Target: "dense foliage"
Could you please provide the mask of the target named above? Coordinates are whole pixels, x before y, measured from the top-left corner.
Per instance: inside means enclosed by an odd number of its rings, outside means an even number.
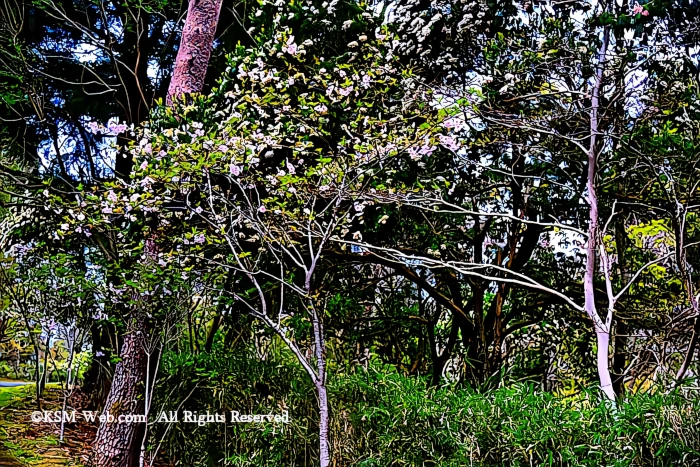
[[[371,365],[367,368],[336,376],[329,383],[333,401],[332,441],[339,464],[373,466],[433,464],[451,466],[476,465],[625,465],[692,465],[699,454],[700,425],[697,418],[700,405],[692,393],[650,393],[633,396],[612,413],[595,393],[586,391],[554,394],[543,392],[530,384],[518,384],[485,392],[451,386],[429,387],[427,378],[406,377],[387,367]],[[164,440],[176,457],[186,463],[194,464],[205,458],[227,458],[231,465],[306,465],[317,455],[313,391],[312,385],[303,383],[303,370],[281,364],[273,349],[268,360],[250,365],[250,356],[240,350],[224,361],[219,355],[181,355],[168,361],[166,381],[180,381],[175,397],[183,397],[195,390],[182,407],[191,410],[236,410],[242,413],[275,413],[285,407],[295,407],[291,424],[275,428],[251,425],[207,425],[184,430],[174,428]]]
[[[289,413],[290,423],[99,425],[92,462],[100,467],[159,465],[567,465],[696,465],[700,457],[697,392],[700,305],[698,301],[700,180],[697,172],[700,115],[695,2],[605,2],[397,1],[377,3],[306,0],[225,4],[213,0],[191,4],[183,27],[184,3],[32,0],[3,6],[0,56],[0,234],[0,376],[33,381],[39,408],[47,383],[59,382],[64,408],[83,393],[91,406],[117,416],[144,414],[154,423],[162,411]],[[195,94],[175,95],[166,92],[177,56],[176,73],[200,77]],[[209,61],[183,59],[180,52],[200,46],[212,53]],[[208,23],[191,24],[193,8],[201,8]]]

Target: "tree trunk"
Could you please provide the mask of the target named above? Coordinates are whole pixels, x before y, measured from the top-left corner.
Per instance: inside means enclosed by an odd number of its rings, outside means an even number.
[[[677,384],[683,380],[686,376],[689,367],[694,358],[697,345],[700,334],[700,317],[696,317],[694,322],[693,331],[690,342],[683,361],[679,370],[676,376]]]
[[[76,343],[77,331],[74,333],[67,334],[69,342],[69,354],[68,358],[64,394],[63,392],[62,410],[65,414],[67,407],[67,402],[70,391],[71,393],[72,368],[74,357],[74,351]],[[59,443],[63,445],[65,430],[65,417],[62,416],[60,428]]]
[[[627,363],[627,354],[628,330],[626,321],[623,319],[618,319],[615,324],[614,343],[614,350],[612,362],[613,389],[617,395],[622,396],[625,390],[624,380]],[[617,253],[617,261],[618,273],[622,280],[623,284],[629,283],[631,279],[630,269],[627,258],[626,251],[628,246],[627,235],[624,225],[624,206],[615,222],[615,241]]]
[[[205,343],[205,352],[209,354],[212,350],[215,338],[218,331],[223,321],[223,316],[218,314],[213,320],[210,328],[209,329]]]
[[[204,82],[222,4],[222,0],[190,0],[187,16],[183,30],[174,70],[170,84],[166,101],[167,105],[172,105],[173,100],[185,94],[200,92],[203,88]]]
[[[146,362],[147,364],[144,406],[144,413],[146,421],[141,432],[142,441],[141,442],[139,462],[139,467],[144,467],[148,437],[148,425],[147,421],[152,407],[153,392],[155,389],[160,360],[160,356],[162,351],[160,347],[156,347],[155,349],[151,349],[147,356]]]
[[[48,361],[49,353],[50,349],[49,348],[51,335],[49,331],[47,338],[45,348],[44,361],[43,370],[40,382],[40,390],[42,394],[48,381],[49,372],[48,374]]]
[[[588,152],[587,191],[589,208],[589,225],[586,252],[586,267],[584,277],[584,307],[585,311],[594,324],[597,340],[597,368],[601,389],[610,400],[615,401],[615,395],[612,385],[609,367],[609,358],[610,314],[604,323],[596,310],[594,281],[596,273],[596,260],[599,237],[597,186],[597,158],[600,145],[598,140],[599,128],[598,113],[603,76],[603,69],[609,37],[609,28],[606,26],[598,57],[598,63],[594,80],[591,98],[590,123],[590,143]]]
[[[685,230],[681,226],[686,225],[687,208],[678,205],[676,215],[673,223],[676,240],[676,253],[677,263],[683,279],[684,288],[695,317],[691,338],[683,360],[676,376],[676,385],[680,383],[685,377],[689,367],[694,358],[696,348],[700,334],[700,316],[697,314],[700,308],[694,291],[694,287],[691,270],[687,261],[685,238]]]
[[[314,381],[318,396],[319,402],[319,458],[321,467],[327,467],[330,465],[329,432],[329,407],[326,386],[326,354],[323,323],[322,318],[311,300],[308,307],[311,312],[314,339],[314,343],[317,371],[317,375]],[[311,287],[311,276],[313,269],[307,273],[305,284],[306,291],[310,291]]]
[[[328,467],[330,464],[330,453],[328,436],[329,428],[329,412],[327,392],[324,382],[319,381],[316,385],[319,401],[319,439],[320,461],[320,467]]]
[[[36,401],[38,410],[42,411],[41,400],[41,392],[42,394],[41,388],[40,373],[41,375],[40,368],[40,360],[41,362],[38,345],[36,342],[39,339],[33,339],[34,344],[36,363],[35,381],[36,393]]]
[[[597,367],[601,388],[608,399],[615,401],[616,395],[612,385],[612,381],[609,366],[609,355],[610,333],[605,331],[596,331],[597,345]]]
[[[326,361],[325,340],[323,337],[323,325],[321,319],[312,304],[311,308],[313,311],[312,319],[314,332],[314,341],[318,374],[315,384],[319,400],[319,454],[321,467],[328,467],[330,464],[330,453],[328,436],[329,428],[329,410],[326,386]],[[309,289],[307,280],[307,291]]]
[[[93,455],[94,465],[98,467],[138,467],[139,461],[142,435],[144,427],[143,423],[118,423],[120,415],[135,415],[143,413],[143,387],[146,376],[147,356],[142,347],[137,331],[145,332],[144,320],[138,319],[134,330],[125,336],[120,355],[121,360],[116,366],[111,388],[105,405],[104,416],[114,418],[101,423],[96,436]]]
[[[110,387],[111,381],[110,371],[113,366],[111,365],[107,354],[111,346],[110,333],[117,341],[116,329],[109,325],[109,327],[95,323],[93,323],[90,329],[92,340],[92,358],[90,367],[87,371],[84,376],[83,390],[88,396],[90,403],[90,407],[98,410],[102,410],[106,402]]]
[[[438,352],[438,346],[435,333],[435,328],[439,319],[440,315],[436,314],[435,318],[427,326],[428,335],[432,365],[432,375],[430,383],[431,387],[436,387],[440,385],[442,381],[442,374],[446,364],[452,355],[452,351],[457,342],[459,335],[460,325],[464,318],[457,313],[453,313],[450,333],[444,349],[440,355]]]
[[[205,343],[205,352],[210,353],[212,349],[216,335],[222,324],[227,307],[225,303],[222,300],[217,307],[217,316],[213,320],[210,329],[209,329]],[[228,291],[231,287],[233,282],[234,274],[230,271],[223,286],[225,291]]]

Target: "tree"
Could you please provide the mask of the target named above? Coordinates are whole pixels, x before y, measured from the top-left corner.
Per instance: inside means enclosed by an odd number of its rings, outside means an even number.
[[[155,212],[181,241],[195,250],[179,252],[190,257],[202,257],[233,273],[231,298],[244,304],[251,314],[277,333],[295,355],[313,381],[319,400],[319,433],[321,465],[330,465],[328,434],[329,404],[327,399],[324,324],[327,298],[322,285],[314,276],[332,236],[352,236],[347,228],[361,216],[365,203],[356,201],[358,194],[371,189],[379,173],[394,174],[417,148],[430,148],[439,116],[424,113],[417,99],[413,105],[410,100],[423,92],[409,72],[396,69],[387,51],[388,35],[378,32],[372,40],[362,34],[349,44],[354,50],[317,64],[314,59],[315,40],[298,36],[292,29],[282,27],[258,49],[241,50],[231,63],[232,72],[223,77],[217,95],[188,106],[162,110],[162,117],[169,126],[176,115],[175,127],[145,130],[140,145],[133,149],[140,164],[137,179],[125,196],[113,196],[108,208],[112,212]],[[105,224],[103,198],[97,198],[90,214],[95,223]],[[292,305],[298,311],[297,330],[282,323]],[[181,205],[194,221],[182,225],[183,213],[157,207]],[[306,358],[299,342],[312,341],[314,363]],[[280,294],[275,311],[270,303],[273,290]],[[419,128],[405,123],[416,120],[423,122]],[[304,329],[303,311],[312,328]],[[271,64],[262,60],[270,56],[278,58]]]
[[[170,82],[166,103],[171,106],[173,100],[184,94],[199,92],[203,89],[220,12],[223,0],[204,0],[202,1],[190,1],[187,15],[183,29],[172,78]]]
[[[445,221],[455,214],[473,217],[468,228],[473,229],[473,255],[465,260],[442,244],[439,250],[430,247],[426,252],[362,243],[363,247],[384,255],[387,261],[416,261],[424,268],[452,268],[464,277],[472,277],[475,329],[482,329],[483,305],[488,284],[497,284],[496,299],[489,302],[494,308],[496,362],[502,343],[502,311],[508,283],[549,294],[576,310],[584,311],[593,325],[597,339],[597,366],[601,387],[609,399],[614,399],[609,368],[609,346],[615,309],[619,300],[651,266],[670,260],[667,254],[658,254],[625,272],[626,280],[613,279],[612,257],[604,242],[608,223],[617,215],[614,198],[600,199],[599,183],[607,187],[608,165],[618,154],[612,141],[621,138],[635,120],[619,102],[635,98],[637,90],[624,81],[609,81],[607,76],[628,76],[628,69],[633,63],[623,46],[614,52],[609,49],[614,14],[619,16],[615,27],[618,47],[626,30],[634,24],[649,28],[658,40],[650,42],[649,47],[665,47],[659,35],[659,27],[648,21],[643,9],[630,15],[602,4],[600,10],[588,12],[590,23],[584,28],[570,18],[568,6],[549,12],[540,10],[531,14],[527,23],[517,19],[509,19],[513,24],[508,36],[497,32],[484,46],[483,63],[475,60],[474,67],[483,77],[476,88],[459,80],[438,79],[435,83],[436,91],[461,107],[460,136],[463,142],[453,147],[456,162],[443,186],[435,187],[434,195],[399,194],[382,198],[381,202],[415,206],[431,213],[443,212]],[[553,229],[569,233],[585,245],[585,268],[573,277],[581,280],[583,305],[567,291],[555,288],[540,279],[536,270],[525,274],[512,267],[520,262],[521,268],[531,259],[542,233]],[[498,180],[488,192],[494,199],[466,197],[459,184],[475,183],[460,166],[482,166],[481,174],[497,173],[498,156],[480,154],[467,164],[466,157],[493,134],[500,144],[494,146],[513,158],[503,174],[512,180],[509,187]],[[487,265],[481,250],[485,237],[478,232],[500,239],[491,264]],[[547,171],[523,173],[523,164],[528,160],[546,162]],[[588,222],[582,224],[577,205],[581,201],[586,202]],[[580,96],[575,90],[580,83],[592,83],[587,93]],[[542,36],[533,50],[530,39],[537,30]],[[552,69],[552,61],[560,63],[567,73],[561,74]],[[539,205],[524,200],[536,201],[545,189],[545,204]],[[554,183],[568,190],[563,195],[550,188]],[[506,234],[496,226],[505,222],[512,224]],[[555,208],[551,203],[562,198],[568,200]],[[606,312],[603,317],[597,313],[602,301]],[[516,138],[522,138],[530,146],[521,146]],[[517,248],[522,249],[519,261],[515,261]],[[445,162],[441,161],[434,166],[444,170]],[[613,281],[620,284],[614,292]]]

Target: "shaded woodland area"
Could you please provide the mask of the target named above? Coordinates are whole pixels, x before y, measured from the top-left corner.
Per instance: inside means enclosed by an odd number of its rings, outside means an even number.
[[[164,466],[683,465],[700,465],[700,399],[698,395],[700,227],[698,4],[695,0],[506,2],[500,0],[288,1],[6,0],[0,10],[0,374],[0,464],[11,458],[40,463],[43,450],[25,440],[49,436],[66,465],[106,467]],[[30,427],[30,410],[92,410],[118,417],[144,416],[148,423],[54,421]],[[161,413],[283,414],[287,422],[162,423]]]

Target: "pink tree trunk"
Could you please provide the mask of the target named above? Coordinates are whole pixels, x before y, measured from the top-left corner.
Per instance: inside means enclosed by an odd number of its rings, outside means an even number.
[[[203,89],[204,82],[223,0],[190,0],[187,16],[166,101],[168,106],[172,105],[173,100],[187,94],[199,92]],[[121,361],[117,365],[104,412],[117,416],[124,414],[133,415],[142,413],[147,356],[139,346],[134,330],[145,332],[142,320],[138,320],[136,328],[125,337],[121,355]],[[99,428],[93,449],[94,462],[97,467],[137,467],[141,458],[141,447],[145,426],[131,423],[102,423]]]
[[[184,25],[173,74],[168,91],[166,102],[168,106],[172,105],[173,100],[187,94],[200,92],[203,87],[222,4],[222,0],[190,0],[187,17]]]

